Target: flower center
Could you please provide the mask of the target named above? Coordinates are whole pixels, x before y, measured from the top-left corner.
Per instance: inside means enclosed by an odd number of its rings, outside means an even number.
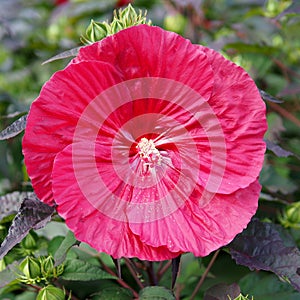
[[[151,170],[153,168],[156,166],[161,164],[162,157],[158,149],[156,149],[155,145],[152,139],[148,139],[144,137],[140,140],[140,141],[136,147],[138,151],[138,153],[142,163],[142,173],[143,175],[147,175]]]

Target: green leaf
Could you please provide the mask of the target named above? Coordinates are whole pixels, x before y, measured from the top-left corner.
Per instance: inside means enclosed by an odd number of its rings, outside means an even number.
[[[131,291],[127,289],[119,287],[109,287],[111,288],[106,288],[102,290],[102,291],[95,294],[91,297],[91,300],[108,300],[106,299],[113,300],[121,300],[119,299],[126,300],[131,300],[133,299],[133,295]]]
[[[71,247],[75,245],[79,245],[79,243],[75,237],[73,233],[74,232],[69,231],[64,239],[55,253],[54,258],[55,262],[55,266],[59,265],[65,260],[67,253]]]
[[[157,286],[153,286],[155,287],[147,287],[141,290],[139,294],[139,300],[175,300],[175,298],[171,290],[169,290],[163,287]]]
[[[111,275],[104,271],[99,267],[95,265],[89,263],[78,259],[73,259],[71,260],[66,260],[65,265],[64,271],[60,278],[71,281],[89,281],[93,280],[110,279],[116,279],[116,277]]]
[[[213,286],[207,290],[204,296],[203,300],[217,300],[230,299],[234,299],[240,295],[240,290],[239,286],[235,283],[234,283],[230,285],[222,284],[218,284]]]
[[[279,280],[277,276],[273,274],[265,272],[252,272],[247,275],[240,280],[239,284],[243,294],[248,294],[254,297],[255,300],[299,300],[299,293],[296,291],[289,285]]]
[[[270,191],[274,193],[279,192],[280,192],[285,195],[290,194],[296,191],[297,189],[297,185],[295,185],[291,179],[281,176],[277,171],[272,165],[265,165],[262,170],[260,176],[260,183]]]
[[[25,129],[26,125],[27,115],[28,114],[24,115],[20,118],[14,122],[8,127],[2,131],[0,133],[0,140],[5,140],[13,137],[17,135],[22,132]]]
[[[17,270],[16,266],[12,264],[13,265],[8,265],[4,270],[0,272],[0,279],[1,277],[0,284],[0,288],[2,288],[13,282],[15,279],[16,281],[16,274]]]
[[[292,239],[283,228],[271,223],[260,222],[259,220],[255,219],[249,223],[246,229],[234,239],[234,240],[229,246],[230,252],[233,258],[237,263],[248,267],[252,270],[261,270],[270,271],[274,273],[282,279],[288,282],[296,289],[300,292],[300,251],[293,243]]]

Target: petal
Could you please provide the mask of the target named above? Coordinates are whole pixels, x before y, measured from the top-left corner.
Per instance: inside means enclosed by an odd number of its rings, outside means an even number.
[[[120,81],[119,75],[110,65],[100,62],[82,62],[77,64],[71,64],[65,69],[54,74],[50,80],[44,85],[38,98],[33,102],[28,116],[23,143],[23,152],[28,173],[31,179],[35,191],[39,198],[46,203],[53,204],[53,199],[50,180],[54,157],[67,145],[71,143],[73,139],[74,130],[81,115],[88,103],[104,90]],[[92,123],[89,130],[99,130]]]
[[[180,82],[194,89],[202,98],[207,100],[211,96],[213,85],[213,73],[209,62],[204,52],[194,45],[189,41],[174,33],[166,31],[158,27],[145,25],[138,25],[122,30],[116,34],[108,37],[97,43],[81,48],[78,57],[74,59],[74,62],[85,60],[99,60],[110,63],[118,69],[123,75],[124,80],[136,78],[152,77],[169,78]]]
[[[187,201],[186,205],[179,209],[171,215],[159,220],[151,222],[139,224],[130,223],[130,228],[134,234],[139,236],[142,242],[155,247],[158,245],[164,245],[172,252],[191,252],[196,256],[206,256],[211,252],[227,244],[239,233],[245,228],[256,211],[258,204],[258,198],[261,187],[257,180],[248,187],[237,191],[229,195],[216,194],[213,199],[203,209],[196,202]]]
[[[89,161],[81,161],[81,175],[86,177],[87,188],[84,190],[90,192],[89,198],[84,195],[78,183],[73,166],[73,157],[72,145],[68,145],[62,152],[55,157],[54,167],[52,176],[54,197],[58,206],[58,212],[66,221],[67,226],[73,231],[77,239],[87,243],[98,251],[107,253],[115,258],[128,257],[137,257],[141,259],[155,261],[169,259],[178,256],[182,252],[170,252],[168,248],[163,246],[153,247],[141,242],[140,238],[132,233],[126,220],[122,221],[112,218],[102,213],[95,206],[91,204],[90,199],[95,193],[100,201],[103,194],[103,187],[94,185],[94,178],[89,170],[91,166]],[[87,145],[82,143],[82,151],[87,150]],[[110,198],[113,202],[113,196],[110,192]],[[106,202],[106,206],[110,206],[109,202]]]
[[[227,60],[222,55],[211,49],[199,46],[208,56],[213,68],[214,74],[214,89],[213,94],[208,102],[214,111],[221,125],[223,131],[226,144],[226,167],[222,183],[218,191],[220,193],[231,193],[239,188],[243,188],[247,186],[257,178],[262,168],[266,146],[263,140],[263,136],[267,129],[266,115],[265,111],[266,107],[254,82],[246,72],[242,68]]]

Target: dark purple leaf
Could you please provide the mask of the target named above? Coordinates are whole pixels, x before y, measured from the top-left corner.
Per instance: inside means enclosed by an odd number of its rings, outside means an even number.
[[[25,197],[32,197],[34,193],[32,192],[21,192],[15,191],[15,192],[4,195],[0,197],[0,221],[5,217],[18,212],[22,202]]]
[[[0,133],[0,140],[5,140],[13,137],[17,135],[23,131],[25,129],[26,125],[27,115],[23,115],[23,116],[14,122],[8,127],[2,131]]]
[[[0,260],[17,244],[26,236],[31,229],[39,229],[45,226],[50,220],[53,213],[55,209],[43,203],[33,194],[32,197],[24,199],[18,212],[14,219],[10,228],[8,234],[0,247]]]
[[[273,96],[262,90],[259,90],[261,96],[263,100],[272,102],[277,103],[283,103],[283,101]]]
[[[77,55],[79,50],[82,47],[76,47],[78,48],[74,48],[63,52],[58,54],[51,58],[43,62],[42,65],[52,62],[56,60],[72,57],[76,56]]]
[[[281,157],[295,156],[295,154],[282,148],[278,145],[277,145],[269,140],[268,139],[264,139],[264,140],[266,143],[267,149],[273,152],[276,156]]]
[[[238,264],[246,266],[253,270],[260,270],[271,271],[281,278],[287,281],[296,289],[300,292],[300,277],[299,273],[300,263],[300,252],[289,235],[285,231],[274,224],[262,222],[256,219],[255,219],[249,223],[247,228],[240,234],[239,234],[229,246],[231,255]]]
[[[240,294],[241,293],[240,288],[237,283],[234,283],[230,285],[222,284],[218,284],[213,286],[207,290],[204,296],[203,300],[228,300],[229,298],[233,299],[237,298]]]

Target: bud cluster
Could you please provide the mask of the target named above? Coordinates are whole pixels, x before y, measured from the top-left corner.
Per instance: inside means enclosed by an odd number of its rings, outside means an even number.
[[[91,44],[97,41],[99,41],[110,35],[114,34],[125,28],[142,24],[146,24],[151,25],[151,20],[147,21],[146,12],[144,13],[140,10],[138,14],[135,9],[129,4],[126,8],[117,10],[119,11],[114,10],[114,16],[112,21],[109,25],[107,22],[96,22],[92,19],[86,31],[86,35],[81,38],[82,42],[85,44]]]
[[[56,267],[55,268],[53,256],[34,258],[36,257],[28,256],[20,263],[19,268],[22,274],[20,274],[18,280],[24,283],[29,284],[36,284],[42,282],[49,282],[49,280],[56,278],[63,273],[64,268],[63,264]]]

